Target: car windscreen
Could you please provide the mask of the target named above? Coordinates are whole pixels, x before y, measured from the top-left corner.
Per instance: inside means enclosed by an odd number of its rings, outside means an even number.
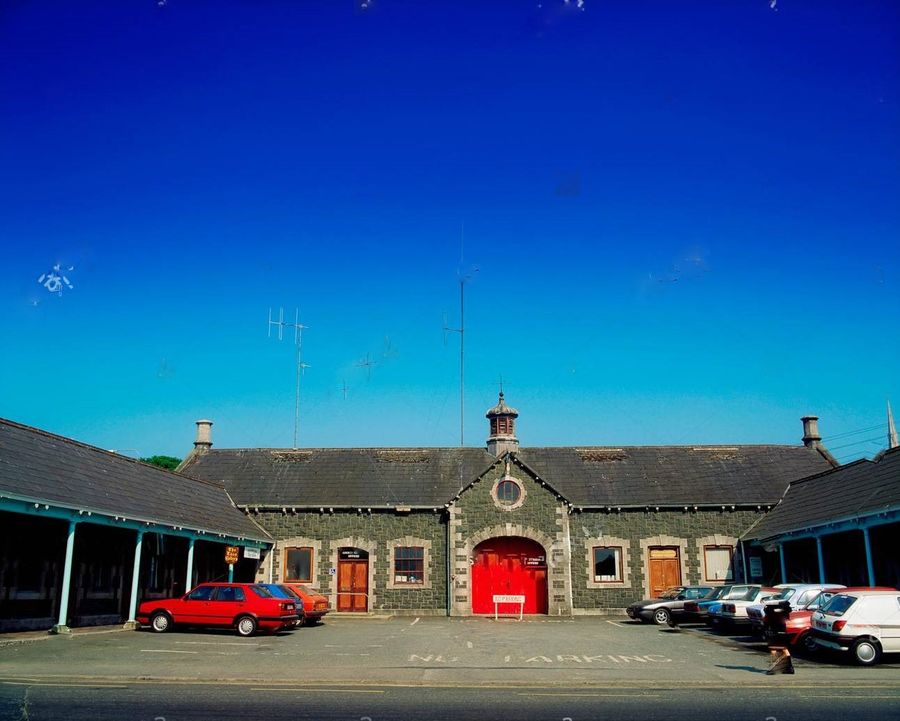
[[[814,610],[818,609],[824,605],[835,595],[835,591],[823,591],[811,598],[804,608],[808,610]]]
[[[273,598],[274,594],[270,590],[264,586],[260,585],[254,585],[250,587],[257,595],[263,598]]]
[[[278,585],[274,584],[264,584],[266,585],[259,584],[264,588],[269,591],[272,596],[279,598],[294,600],[294,596],[285,589]]]
[[[852,596],[840,594],[835,596],[821,608],[821,612],[831,615],[841,616],[856,602],[857,598]]]
[[[761,589],[757,586],[754,586],[747,589],[744,593],[737,597],[732,597],[732,600],[750,601],[754,600]]]
[[[788,599],[795,593],[795,589],[789,587],[783,589],[776,595],[771,598],[774,600],[781,600]]]
[[[664,599],[677,599],[678,595],[682,593],[683,589],[679,588],[670,588],[660,594],[659,598]]]

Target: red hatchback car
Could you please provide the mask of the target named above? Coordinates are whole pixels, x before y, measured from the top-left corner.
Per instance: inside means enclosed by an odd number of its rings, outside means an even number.
[[[240,636],[251,636],[258,630],[275,631],[294,627],[298,619],[297,607],[293,602],[274,597],[272,593],[262,586],[248,583],[206,583],[198,586],[183,597],[148,601],[140,605],[137,617],[142,626],[148,625],[154,632],[166,632],[176,625],[186,625],[234,628]]]

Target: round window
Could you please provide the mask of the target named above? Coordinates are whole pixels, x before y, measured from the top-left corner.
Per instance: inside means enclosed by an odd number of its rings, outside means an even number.
[[[498,502],[505,505],[512,505],[519,501],[521,494],[521,488],[514,480],[504,479],[498,483],[496,491],[496,497]]]

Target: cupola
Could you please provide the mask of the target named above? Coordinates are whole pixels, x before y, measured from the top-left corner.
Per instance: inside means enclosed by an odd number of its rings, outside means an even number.
[[[490,433],[487,443],[487,451],[498,458],[507,452],[518,452],[518,440],[515,433],[515,420],[518,416],[518,412],[506,404],[502,389],[499,394],[498,404],[486,412],[486,416],[489,420],[490,428]]]

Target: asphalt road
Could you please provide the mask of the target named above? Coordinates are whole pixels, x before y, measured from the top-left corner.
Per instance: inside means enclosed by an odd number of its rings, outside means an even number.
[[[384,619],[334,617],[319,626],[277,635],[241,638],[230,632],[188,630],[166,634],[115,631],[58,637],[0,637],[0,719],[146,719],[150,721],[223,718],[272,719],[477,719],[481,721],[512,719],[748,719],[900,719],[900,658],[888,657],[888,663],[872,668],[858,668],[839,658],[795,659],[795,676],[765,676],[769,660],[764,644],[690,628],[679,631],[606,618],[502,620],[391,617]]]
[[[653,721],[694,721],[711,718],[720,721],[816,721],[845,718],[882,721],[900,718],[900,688],[879,691],[838,689],[820,685],[770,689],[725,687],[698,689],[674,689],[663,686],[640,688],[619,687],[506,687],[484,688],[403,687],[393,686],[308,688],[303,686],[214,684],[175,685],[162,683],[94,685],[5,684],[0,685],[0,718],[4,721],[95,721],[99,719],[138,721],[220,721],[227,718],[278,720],[355,721],[566,721],[583,721],[601,719]]]

